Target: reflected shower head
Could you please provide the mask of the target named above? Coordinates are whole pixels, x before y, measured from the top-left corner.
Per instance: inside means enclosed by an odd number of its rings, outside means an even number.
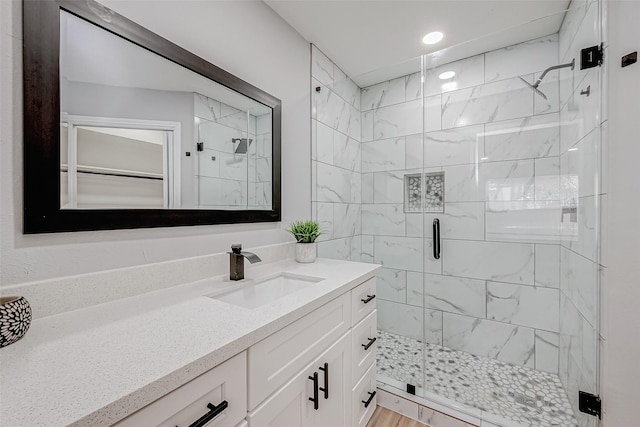
[[[232,143],[236,143],[238,144],[235,150],[235,154],[246,154],[248,150],[249,145],[251,144],[253,140],[252,139],[242,138],[232,138]]]
[[[541,91],[537,88],[537,87],[539,83],[533,85],[526,81],[526,80],[519,76],[518,78],[522,81],[529,87],[533,90],[544,99],[546,100],[548,99],[546,95]]]

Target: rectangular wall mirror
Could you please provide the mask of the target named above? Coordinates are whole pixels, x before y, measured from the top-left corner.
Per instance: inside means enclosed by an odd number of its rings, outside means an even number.
[[[281,107],[278,99],[168,41],[96,2],[60,0],[30,1],[24,0],[25,182],[24,232],[29,233],[273,221],[280,221],[280,145]]]

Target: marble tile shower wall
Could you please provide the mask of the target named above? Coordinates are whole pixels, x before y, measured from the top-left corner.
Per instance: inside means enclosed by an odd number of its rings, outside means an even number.
[[[578,411],[578,389],[597,394],[598,299],[599,295],[598,279],[601,271],[599,249],[599,210],[606,198],[605,183],[599,181],[603,149],[606,140],[601,138],[601,130],[607,126],[606,117],[602,116],[600,104],[602,98],[600,81],[602,69],[598,68],[581,70],[577,67],[572,71],[567,69],[560,72],[560,119],[562,124],[560,139],[561,199],[565,208],[561,225],[560,266],[560,368],[559,376],[567,392],[580,426],[597,426],[596,419]],[[600,2],[589,0],[574,0],[559,33],[559,52],[561,62],[569,62],[573,57],[579,62],[581,49],[600,44]]]
[[[328,58],[312,44],[312,74],[311,78],[312,108],[312,217],[319,221],[324,233],[319,239],[318,248],[318,255],[324,257],[360,261],[361,257],[361,161],[360,88]]]
[[[432,68],[426,74],[422,91],[420,72],[361,89],[362,153],[362,260],[379,263],[385,266],[378,280],[379,310],[378,326],[384,330],[433,343],[526,367],[557,373],[559,366],[559,345],[561,192],[560,187],[561,150],[559,122],[560,100],[558,76],[550,74],[540,87],[549,99],[538,96],[518,78],[533,82],[545,68],[558,63],[558,38],[556,34]],[[445,209],[443,214],[404,213],[403,207],[403,178],[405,174],[444,172]],[[442,257],[437,261],[432,254],[431,223],[436,216],[441,221]],[[457,73],[454,79],[443,81],[438,76],[449,69]]]

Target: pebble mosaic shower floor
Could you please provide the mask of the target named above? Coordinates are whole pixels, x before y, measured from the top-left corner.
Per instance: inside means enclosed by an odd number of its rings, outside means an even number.
[[[573,427],[577,426],[569,401],[557,375],[547,373],[509,364],[436,345],[421,342],[410,338],[378,330],[378,373],[401,382],[419,386],[425,380],[426,390],[459,402],[500,416],[519,423],[524,427],[543,427],[552,426]]]

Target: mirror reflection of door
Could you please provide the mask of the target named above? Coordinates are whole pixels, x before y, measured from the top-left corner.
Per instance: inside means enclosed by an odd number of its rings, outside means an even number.
[[[107,126],[111,120],[102,118],[93,122],[102,122],[102,126],[87,125],[92,121],[87,119],[75,120],[71,118],[61,124],[61,196],[60,205],[62,209],[123,209],[134,208],[153,209],[180,207],[179,180],[180,174],[174,170],[173,154],[176,141],[175,129],[156,123],[151,127],[148,123],[139,123],[135,126]],[[112,125],[118,121],[113,119]]]

